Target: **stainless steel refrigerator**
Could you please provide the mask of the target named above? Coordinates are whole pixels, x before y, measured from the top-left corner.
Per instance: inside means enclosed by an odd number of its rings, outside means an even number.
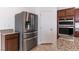
[[[37,46],[37,42],[38,30],[38,16],[35,14],[27,12],[22,12],[15,15],[15,31],[20,33],[19,47],[19,50],[24,51],[30,50],[34,47]]]

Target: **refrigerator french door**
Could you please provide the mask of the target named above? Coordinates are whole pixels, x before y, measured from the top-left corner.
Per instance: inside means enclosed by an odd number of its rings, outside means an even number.
[[[38,26],[38,16],[35,14],[27,12],[22,12],[20,13],[15,15],[15,31],[16,31],[20,33],[20,43],[19,46],[20,44],[19,48],[20,46],[20,50],[27,51],[25,50],[30,50],[37,45],[37,40]]]

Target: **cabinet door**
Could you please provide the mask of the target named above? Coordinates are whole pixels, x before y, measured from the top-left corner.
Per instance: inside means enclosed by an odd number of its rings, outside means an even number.
[[[75,9],[73,8],[69,8],[67,9],[66,10],[66,16],[74,16],[75,14]]]
[[[76,9],[75,14],[75,18],[76,16],[75,21],[79,21],[79,9]]]
[[[11,39],[5,40],[5,45],[6,43],[5,48],[5,50],[8,51],[14,51],[18,50],[17,46],[18,48],[18,44],[17,41],[18,43],[17,38],[13,38],[15,39]]]
[[[79,9],[77,9],[75,11],[77,16],[78,14],[79,16]]]
[[[12,34],[14,35],[9,35],[5,36],[5,50],[8,51],[17,51],[18,49],[18,34]]]
[[[79,37],[79,32],[77,31],[75,31],[75,37]]]
[[[65,17],[65,10],[58,10],[57,13],[58,17]]]

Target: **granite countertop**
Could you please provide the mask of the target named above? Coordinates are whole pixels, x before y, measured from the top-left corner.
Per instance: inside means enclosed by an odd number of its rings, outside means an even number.
[[[71,41],[75,41],[74,40],[79,38],[79,37],[69,36],[65,36],[63,35],[58,38],[60,39]]]
[[[3,35],[14,34],[19,32],[11,32],[9,33],[5,33],[1,35]]]
[[[79,37],[77,37],[69,36],[69,38],[61,36],[61,38],[60,36],[58,40],[57,41],[57,48],[62,50],[65,51],[79,51]]]
[[[14,34],[19,32],[16,32],[12,29],[3,29],[5,30],[0,30],[0,34],[5,35],[10,34]]]

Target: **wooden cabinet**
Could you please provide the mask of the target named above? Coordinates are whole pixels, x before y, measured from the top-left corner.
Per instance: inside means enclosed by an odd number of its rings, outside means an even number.
[[[79,8],[75,10],[75,15],[79,15]]]
[[[75,37],[79,37],[79,31],[75,31]]]
[[[74,16],[75,14],[75,8],[70,8],[66,9],[66,16]]]
[[[19,43],[18,45],[19,34],[17,33],[13,33],[15,34],[9,34],[5,35],[5,50],[8,51],[17,51],[18,49],[18,47]]]
[[[57,16],[57,21],[60,21],[60,19],[65,20],[75,20],[73,21],[74,27],[73,26],[74,31],[74,35],[75,37],[79,37],[79,32],[74,30],[76,29],[75,28],[76,24],[74,23],[79,22],[79,8],[68,8],[66,9],[58,10],[57,14],[58,18]],[[57,25],[58,31],[59,33],[59,26],[58,28],[59,23]]]
[[[75,12],[75,21],[77,22],[78,21],[79,23],[79,9],[76,9]]]
[[[75,14],[75,8],[67,8],[69,9],[58,10],[57,13],[58,18],[59,17],[63,17],[74,16]]]
[[[65,10],[58,10],[57,13],[58,17],[65,17]]]

